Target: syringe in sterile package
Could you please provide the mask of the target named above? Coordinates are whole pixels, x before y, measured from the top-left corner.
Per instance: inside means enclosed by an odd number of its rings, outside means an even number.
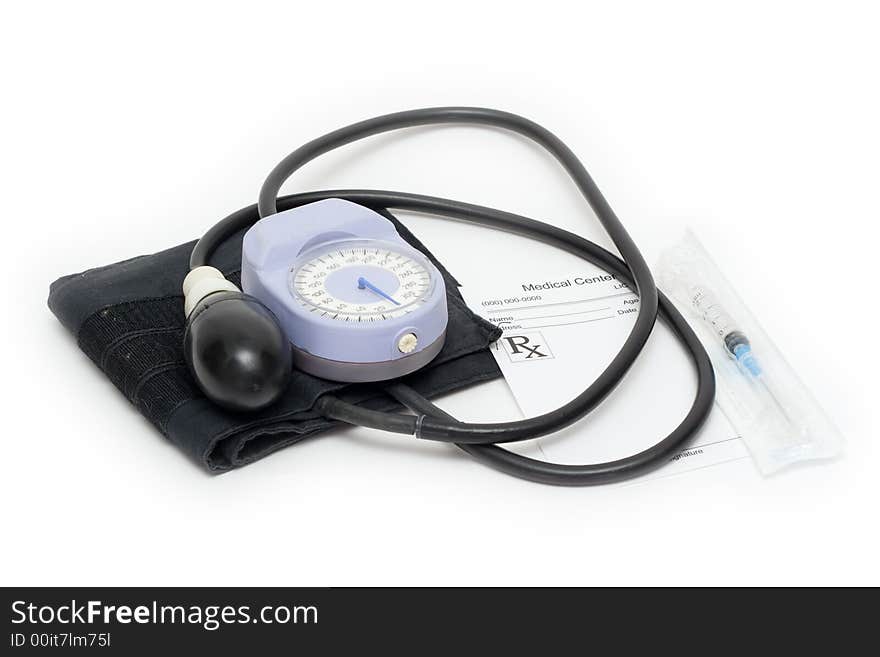
[[[736,363],[740,372],[754,385],[758,393],[766,397],[765,401],[781,414],[787,423],[793,424],[793,420],[788,414],[783,403],[774,391],[767,374],[754,352],[751,341],[733,320],[711,291],[700,285],[691,285],[688,295],[693,308],[709,327],[727,353]]]
[[[842,449],[842,437],[719,270],[712,259],[691,232],[680,243],[665,251],[656,270],[661,289],[673,299],[686,316],[697,318],[692,325],[710,357],[716,374],[716,401],[748,447],[759,469],[766,475],[794,462],[836,456]]]

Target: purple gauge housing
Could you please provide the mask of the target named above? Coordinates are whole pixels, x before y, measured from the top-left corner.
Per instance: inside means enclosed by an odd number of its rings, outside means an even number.
[[[402,376],[423,367],[438,354],[444,343],[448,318],[445,287],[441,274],[426,257],[400,237],[392,223],[372,210],[341,199],[327,199],[265,217],[249,228],[243,239],[241,279],[243,291],[259,299],[276,315],[293,348],[294,364],[301,370],[323,378],[349,382],[380,381]]]

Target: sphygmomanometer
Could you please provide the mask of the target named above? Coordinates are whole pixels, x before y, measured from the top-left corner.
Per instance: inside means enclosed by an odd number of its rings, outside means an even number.
[[[186,320],[183,349],[189,370],[203,393],[213,403],[238,414],[259,413],[283,396],[295,369],[332,382],[375,382],[412,413],[385,411],[354,403],[330,392],[318,397],[313,410],[326,419],[437,441],[453,443],[478,460],[504,472],[533,481],[564,485],[602,484],[636,476],[666,463],[706,421],[716,392],[713,365],[697,335],[671,303],[657,289],[651,271],[630,236],[574,153],[547,129],[520,116],[487,108],[454,107],[411,110],[378,117],[347,126],[305,144],[283,159],[270,173],[259,193],[257,222],[250,212],[238,211],[213,226],[192,248],[189,273],[183,282]],[[524,235],[577,255],[616,275],[639,295],[640,305],[632,330],[610,364],[573,399],[552,412],[522,420],[491,423],[465,423],[450,416],[406,383],[408,376],[429,365],[446,343],[448,318],[447,295],[440,271],[426,256],[404,239],[378,208],[427,213]],[[620,258],[590,241],[549,224],[499,210],[446,199],[394,191],[358,190],[315,191],[286,197],[285,210],[278,212],[277,199],[281,186],[300,166],[329,151],[366,137],[403,128],[450,123],[485,125],[519,133],[542,146],[560,162],[596,215],[620,253]],[[647,450],[615,461],[582,465],[552,464],[513,453],[501,445],[554,433],[584,417],[615,388],[640,354],[660,315],[688,352],[697,374],[696,396],[680,425]],[[227,239],[242,230],[241,289],[208,263],[212,254]]]

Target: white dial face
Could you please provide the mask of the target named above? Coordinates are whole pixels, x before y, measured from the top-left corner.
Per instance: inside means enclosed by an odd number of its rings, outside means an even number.
[[[434,283],[428,264],[422,257],[400,249],[392,244],[371,240],[352,240],[320,246],[304,254],[290,272],[290,287],[296,299],[310,311],[330,320],[359,323],[385,321],[402,317],[416,310],[426,302],[433,288]]]

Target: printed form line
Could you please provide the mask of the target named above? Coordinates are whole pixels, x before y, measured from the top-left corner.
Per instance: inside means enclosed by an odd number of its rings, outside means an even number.
[[[527,329],[532,329],[556,327],[581,324],[595,322],[615,318],[617,316],[615,315],[572,322],[567,322],[552,324],[548,324],[533,326],[523,326],[518,328]],[[502,322],[497,324],[502,330],[506,330],[505,324],[509,324],[511,322]]]
[[[599,308],[575,312],[573,313],[567,313],[551,315],[539,315],[531,317],[517,317],[512,320],[501,320],[494,317],[489,317],[489,321],[496,323],[507,321],[522,321],[536,319],[545,319],[578,315],[603,311],[610,310],[610,307],[605,307]]]
[[[631,291],[626,291],[598,297],[590,299],[581,299],[561,302],[545,303],[536,303],[531,305],[517,306],[511,306],[503,307],[503,310],[513,310],[565,305],[569,305],[579,303],[586,303],[624,296],[635,295],[635,293]],[[492,312],[492,308],[486,308],[486,312]]]

